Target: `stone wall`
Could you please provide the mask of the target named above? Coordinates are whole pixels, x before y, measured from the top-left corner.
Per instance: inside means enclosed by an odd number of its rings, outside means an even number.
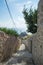
[[[21,39],[20,41],[19,36],[18,38],[14,36],[9,36],[3,32],[1,30],[0,33],[0,63],[3,59],[4,60],[12,56],[12,53],[16,52],[19,47],[21,43]]]
[[[43,0],[40,0],[38,6],[38,17],[37,21],[38,23],[38,27],[37,34],[33,36],[32,45],[32,51],[33,59],[36,65],[43,65]]]
[[[32,41],[32,37],[25,39],[22,40],[22,44],[24,44],[27,50],[31,53],[32,51],[32,43],[31,45]]]

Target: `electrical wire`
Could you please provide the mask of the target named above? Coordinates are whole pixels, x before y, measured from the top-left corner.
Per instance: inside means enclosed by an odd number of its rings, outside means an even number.
[[[12,21],[15,26],[16,29],[18,30],[14,22],[10,9],[8,5],[7,0],[5,0],[5,1],[9,14]],[[22,31],[20,30],[19,30],[20,32]]]
[[[16,29],[16,26],[13,19],[11,12],[8,5],[7,0],[5,0],[5,1],[9,14],[12,21],[15,26]]]

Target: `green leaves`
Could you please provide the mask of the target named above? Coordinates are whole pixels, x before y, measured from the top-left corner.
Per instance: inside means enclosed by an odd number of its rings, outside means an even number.
[[[0,31],[2,31],[9,35],[13,35],[18,36],[18,34],[15,30],[4,28],[0,28]]]
[[[28,32],[35,33],[37,32],[37,26],[34,24],[37,24],[37,10],[34,10],[34,11],[30,8],[29,12],[28,13],[27,9],[24,8],[23,12],[25,21],[26,21],[27,26],[28,30]]]

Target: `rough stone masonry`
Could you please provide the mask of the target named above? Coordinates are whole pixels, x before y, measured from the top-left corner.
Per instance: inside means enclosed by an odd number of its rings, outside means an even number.
[[[33,35],[32,46],[32,51],[33,59],[36,65],[43,65],[43,0],[40,0],[38,6],[38,17],[37,21],[38,25],[37,33],[36,33],[34,37]]]
[[[19,48],[21,42],[20,39],[14,36],[10,36],[1,31],[0,32],[0,62],[7,59],[7,58],[11,57],[14,52],[18,50],[17,49]]]

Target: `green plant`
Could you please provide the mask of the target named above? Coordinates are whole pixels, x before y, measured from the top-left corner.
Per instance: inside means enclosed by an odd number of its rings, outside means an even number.
[[[0,28],[0,31],[2,31],[9,35],[13,35],[18,36],[18,34],[15,30],[4,28]]]
[[[32,33],[36,33],[37,31],[37,24],[36,26],[37,22],[37,10],[32,11],[34,10],[31,8],[30,7],[29,13],[25,7],[23,11],[24,18],[26,22],[27,26],[27,31]]]

